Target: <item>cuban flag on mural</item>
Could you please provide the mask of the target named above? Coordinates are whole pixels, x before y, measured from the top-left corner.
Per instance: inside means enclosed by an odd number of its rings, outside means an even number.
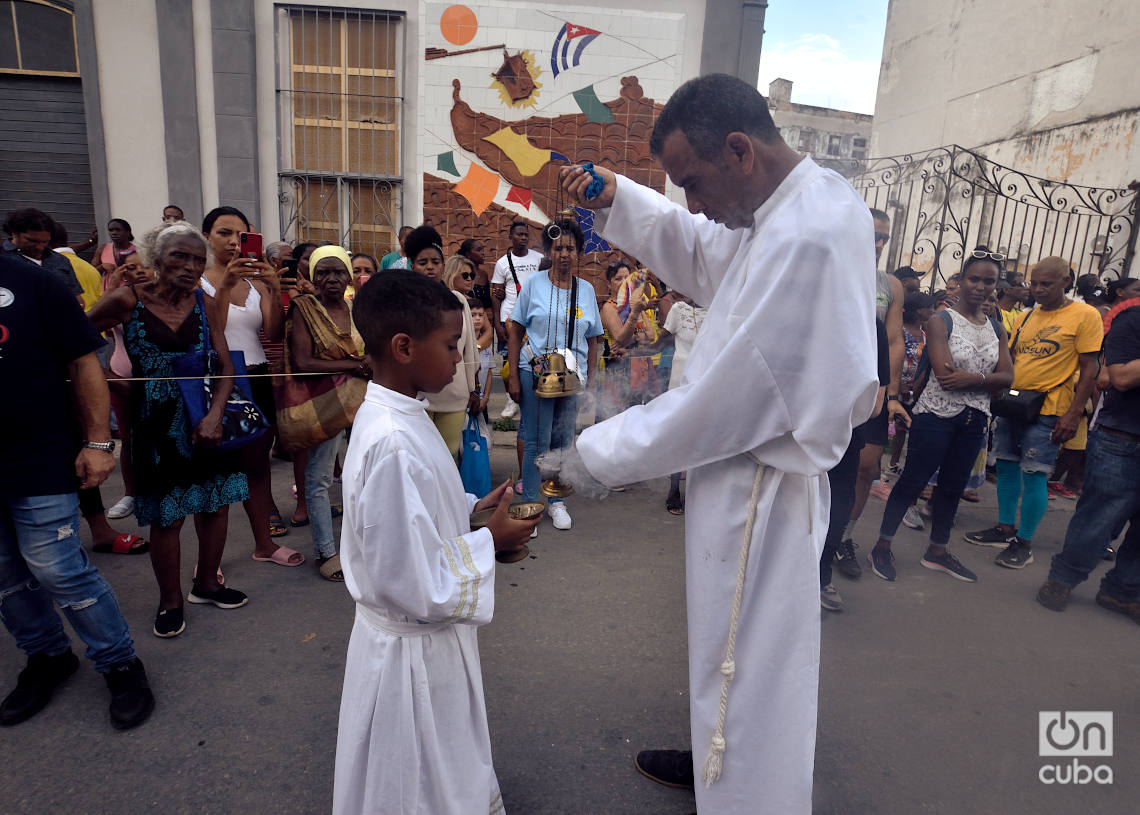
[[[572,67],[578,67],[581,55],[586,46],[599,36],[602,32],[585,27],[576,25],[566,22],[556,36],[552,48],[551,67],[553,76],[557,77],[560,71],[565,71]],[[571,59],[569,52],[571,41],[578,40]]]

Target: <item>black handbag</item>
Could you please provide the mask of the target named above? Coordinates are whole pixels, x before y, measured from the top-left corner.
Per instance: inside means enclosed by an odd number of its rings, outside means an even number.
[[[1027,425],[1036,424],[1048,392],[1044,391],[1010,389],[1001,395],[991,398],[991,413],[995,416],[1001,417]],[[1022,329],[1032,313],[1032,308],[1019,325],[1011,346],[1015,349]]]

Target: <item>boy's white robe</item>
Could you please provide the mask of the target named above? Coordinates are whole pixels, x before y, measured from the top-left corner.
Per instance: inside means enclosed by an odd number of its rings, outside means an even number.
[[[817,705],[820,618],[818,565],[828,524],[829,492],[826,471],[840,460],[854,427],[869,417],[876,396],[875,264],[872,220],[866,205],[842,177],[804,158],[756,213],[752,227],[733,231],[692,213],[653,191],[620,176],[613,207],[598,212],[596,224],[609,242],[637,258],[670,286],[710,308],[677,388],[583,432],[577,446],[586,466],[603,484],[620,485],[687,470],[686,568],[692,738],[699,812],[791,815],[810,814]],[[708,788],[699,779],[717,720],[724,659],[748,506],[759,465],[763,472],[735,651],[735,677],[729,688],[723,776]]]
[[[468,519],[476,498],[465,493],[455,463],[439,433],[425,411],[425,403],[370,383],[355,422],[343,470],[344,499],[341,556],[346,585],[357,606],[347,657],[337,740],[333,810],[336,815],[438,815],[504,812],[491,757],[476,628],[493,615],[495,562],[492,536],[486,529],[471,532]]]

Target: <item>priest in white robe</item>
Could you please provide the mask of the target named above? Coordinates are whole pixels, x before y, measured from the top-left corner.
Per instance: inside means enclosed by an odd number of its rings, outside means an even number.
[[[504,811],[492,762],[477,640],[477,627],[490,621],[494,610],[495,543],[488,528],[472,532],[468,520],[477,498],[465,493],[454,460],[426,411],[426,403],[371,382],[356,418],[343,472],[345,514],[342,527],[341,557],[346,586],[356,603],[356,616],[349,643],[339,723],[334,782],[334,814],[496,815]]]
[[[689,81],[674,94],[658,119],[650,146],[672,182],[685,191],[689,211],[645,186],[597,167],[604,185],[597,197],[586,199],[590,176],[579,167],[563,170],[563,187],[576,204],[599,210],[594,225],[606,239],[709,310],[686,366],[681,386],[581,433],[577,448],[589,472],[606,485],[628,484],[687,470],[686,573],[692,742],[698,810],[710,814],[810,814],[817,710],[820,628],[818,565],[828,524],[829,494],[826,472],[840,460],[855,427],[871,415],[876,395],[875,264],[872,219],[866,205],[844,178],[795,153],[781,140],[759,92],[734,76],[712,75]]]

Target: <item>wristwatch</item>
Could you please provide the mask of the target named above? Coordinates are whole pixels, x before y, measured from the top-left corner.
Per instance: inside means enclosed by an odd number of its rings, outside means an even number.
[[[889,402],[892,401],[896,401],[896,402],[900,401],[898,394],[888,394],[885,400]]]
[[[114,439],[106,442],[98,442],[84,441],[83,446],[84,448],[97,450],[113,454],[116,446]]]

